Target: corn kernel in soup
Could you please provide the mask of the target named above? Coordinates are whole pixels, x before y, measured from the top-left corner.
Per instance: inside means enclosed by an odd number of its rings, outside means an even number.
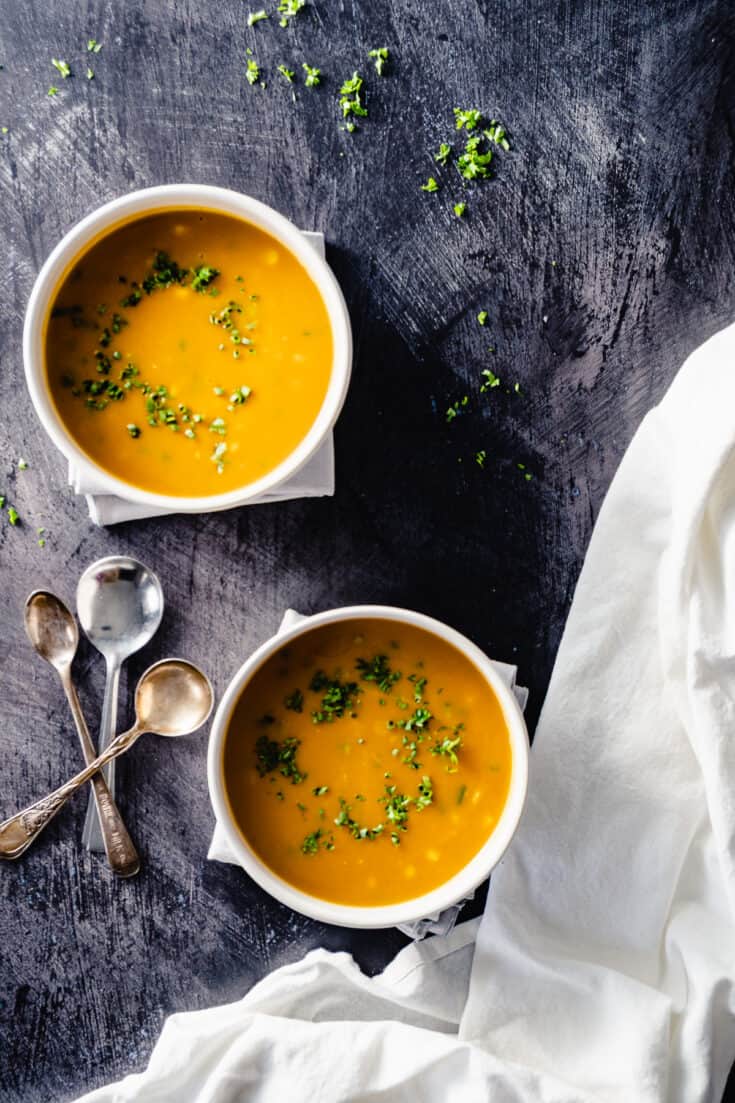
[[[273,655],[251,678],[235,707],[225,739],[223,770],[228,803],[241,833],[260,859],[285,881],[314,896],[345,905],[372,906],[396,903],[430,892],[461,870],[489,839],[507,800],[512,765],[509,734],[499,701],[475,665],[453,646],[421,628],[367,617],[321,627],[296,638]]]
[[[332,337],[327,311],[316,286],[298,260],[273,237],[242,219],[199,209],[174,209],[123,223],[101,237],[74,261],[56,292],[46,329],[45,360],[48,389],[67,432],[93,461],[113,475],[145,491],[177,496],[209,496],[244,487],[275,469],[306,436],[323,403],[332,369]]]

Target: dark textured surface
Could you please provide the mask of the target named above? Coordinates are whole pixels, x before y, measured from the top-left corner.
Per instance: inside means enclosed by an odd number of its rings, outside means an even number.
[[[496,657],[516,662],[532,691],[530,717],[535,722],[596,512],[630,436],[691,349],[733,318],[733,31],[726,2],[469,2],[315,3],[285,31],[272,20],[248,31],[244,0],[0,1],[0,123],[11,129],[0,141],[1,236],[6,274],[0,285],[0,482],[24,518],[17,530],[0,523],[2,730],[0,811],[10,811],[55,784],[80,764],[61,688],[25,641],[19,610],[29,589],[47,584],[71,602],[79,572],[93,558],[120,550],[141,557],[162,575],[169,605],[155,644],[126,667],[122,699],[149,660],[176,651],[204,664],[220,692],[246,653],[273,631],[288,604],[307,612],[358,600],[410,605],[451,622]],[[305,228],[324,229],[356,330],[353,388],[337,430],[338,490],[335,498],[97,530],[65,488],[64,465],[37,423],[23,384],[20,345],[23,309],[36,271],[59,236],[92,207],[131,188],[184,179],[232,186],[270,202]],[[318,945],[348,949],[374,971],[403,943],[397,932],[362,934],[324,928],[272,903],[240,871],[204,861],[212,823],[205,782],[206,739],[200,735],[174,745],[148,738],[120,767],[122,805],[144,855],[145,869],[132,883],[116,883],[78,848],[85,802],[76,800],[24,861],[0,870],[0,1098],[6,1103],[65,1099],[144,1064],[166,1013],[236,999],[262,974]],[[448,171],[439,195],[418,191],[433,168],[430,154],[451,131],[453,105],[476,106],[504,120],[515,140],[493,183],[470,194],[465,225],[450,213],[461,189]],[[335,86],[357,66],[367,75],[366,50],[386,43],[393,53],[389,78],[370,77],[370,119],[351,137],[338,128]],[[325,69],[324,86],[296,100],[272,70],[306,60]],[[99,715],[103,664],[84,648],[75,670],[88,716]],[[522,386],[522,395],[477,392],[483,366]],[[244,83],[244,53],[249,44],[269,75],[266,92]],[[103,41],[92,82],[84,80],[89,35]],[[469,411],[447,427],[443,410],[467,392]],[[63,82],[50,65],[52,55],[70,60],[75,77]],[[486,331],[474,321],[480,307],[491,313]],[[37,548],[35,527],[47,527],[47,547]],[[472,461],[477,449],[488,452],[484,470]]]

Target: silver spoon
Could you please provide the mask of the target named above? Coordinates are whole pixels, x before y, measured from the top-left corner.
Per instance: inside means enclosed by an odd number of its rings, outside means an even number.
[[[79,581],[77,589],[77,610],[82,628],[91,642],[103,655],[107,664],[106,685],[100,725],[99,752],[105,751],[115,735],[117,724],[119,678],[122,662],[149,642],[158,628],[163,614],[164,602],[161,586],[157,576],[140,562],[127,556],[112,556],[98,560],[85,570]],[[83,844],[91,851],[103,852],[104,844],[94,806],[90,800],[87,811],[82,837]],[[114,764],[112,760],[104,772],[104,778],[113,797],[115,792]]]
[[[39,590],[32,593],[26,601],[24,615],[26,632],[36,652],[54,668],[59,675],[74,719],[86,764],[94,760],[96,754],[71,676],[72,663],[77,650],[79,637],[75,618],[63,602],[51,592]],[[110,866],[119,876],[131,876],[139,871],[140,860],[120,813],[101,774],[97,772],[90,782],[104,846]]]
[[[206,676],[192,664],[182,659],[168,659],[155,664],[144,673],[137,686],[135,697],[136,721],[130,730],[117,736],[103,752],[70,780],[50,794],[0,824],[0,858],[16,859],[29,847],[71,796],[103,766],[128,750],[143,733],[148,732],[170,737],[177,737],[191,733],[205,723],[211,713],[214,697],[211,685]]]

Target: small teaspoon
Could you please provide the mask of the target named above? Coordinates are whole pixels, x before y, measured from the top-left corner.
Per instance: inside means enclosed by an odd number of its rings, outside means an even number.
[[[214,703],[214,694],[209,680],[196,666],[182,659],[168,659],[156,663],[145,672],[138,683],[135,696],[136,721],[132,728],[116,737],[105,750],[84,769],[56,790],[0,824],[0,858],[14,859],[23,854],[72,795],[104,765],[127,751],[143,733],[148,732],[170,737],[187,735],[201,727],[209,717]]]

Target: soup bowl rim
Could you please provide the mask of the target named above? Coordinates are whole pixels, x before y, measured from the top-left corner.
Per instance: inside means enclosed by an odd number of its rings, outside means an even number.
[[[124,194],[95,209],[71,227],[52,250],[36,278],[26,308],[23,336],[23,357],[26,382],[36,413],[51,440],[80,476],[80,481],[99,488],[99,493],[112,495],[146,506],[177,512],[199,513],[231,508],[266,495],[291,479],[312,458],[329,436],[343,405],[350,380],[352,360],[352,335],[348,311],[339,285],[329,265],[291,221],[270,206],[244,193],[209,184],[179,183],[149,187]],[[269,233],[296,257],[315,284],[328,314],[333,340],[332,366],[328,388],[317,417],[295,448],[272,470],[250,484],[220,494],[192,496],[169,495],[146,490],[111,474],[84,451],[66,427],[55,406],[47,385],[44,363],[45,325],[59,282],[73,260],[94,240],[104,236],[126,221],[175,208],[203,209],[240,218]]]
[[[416,921],[439,912],[466,898],[486,879],[505,853],[520,821],[525,803],[528,781],[528,734],[523,714],[514,693],[499,675],[491,660],[464,635],[435,618],[401,607],[377,605],[356,605],[332,609],[306,617],[293,626],[277,632],[250,655],[231,680],[217,708],[209,740],[207,771],[210,798],[216,818],[234,858],[261,887],[277,900],[304,915],[329,924],[355,928],[385,928]],[[289,642],[320,627],[354,619],[380,619],[413,626],[427,631],[455,647],[477,668],[497,697],[507,725],[511,745],[512,761],[509,793],[497,824],[478,852],[457,872],[436,888],[425,894],[392,904],[363,906],[339,904],[310,894],[294,886],[267,866],[252,849],[236,824],[226,796],[224,773],[224,750],[227,733],[234,709],[251,678],[271,656]]]

